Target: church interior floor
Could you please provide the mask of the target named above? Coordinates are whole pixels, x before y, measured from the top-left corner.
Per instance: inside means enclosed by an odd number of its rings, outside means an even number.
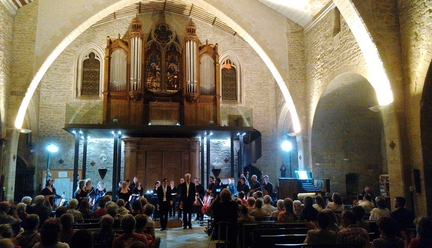
[[[212,248],[216,247],[216,241],[212,241],[209,237],[204,231],[207,226],[207,218],[200,224],[196,221],[192,221],[192,225],[193,229],[183,229],[183,226],[170,228],[170,224],[168,221],[168,229],[164,231],[160,231],[160,227],[156,229],[156,237],[160,237],[161,241],[160,248]],[[173,220],[175,219],[170,219],[170,222]]]

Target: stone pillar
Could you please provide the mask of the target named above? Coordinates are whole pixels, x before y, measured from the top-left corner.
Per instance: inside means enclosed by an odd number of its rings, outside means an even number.
[[[190,144],[189,155],[189,160],[190,164],[189,170],[193,177],[202,175],[201,174],[200,171],[201,171],[200,162],[200,141],[196,138],[194,138],[189,140]]]
[[[133,179],[133,177],[137,176],[137,168],[138,170],[137,161],[137,141],[135,140],[130,140],[126,139],[122,141],[126,142],[125,143],[125,152],[124,177],[127,179]]]

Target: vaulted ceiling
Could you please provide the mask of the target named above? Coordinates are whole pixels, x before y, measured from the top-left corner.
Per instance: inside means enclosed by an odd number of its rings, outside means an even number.
[[[215,26],[235,35],[235,32],[229,27],[204,9],[198,7],[185,0],[143,0],[125,8],[112,13],[97,23],[96,25],[108,22],[117,19],[150,11],[165,11],[189,16],[195,19],[198,19]],[[304,27],[308,24],[317,13],[327,4],[332,0],[249,0],[252,1],[258,1]],[[0,0],[0,2],[8,8],[10,12],[15,14],[20,8],[37,0]],[[230,0],[226,0],[228,5]]]

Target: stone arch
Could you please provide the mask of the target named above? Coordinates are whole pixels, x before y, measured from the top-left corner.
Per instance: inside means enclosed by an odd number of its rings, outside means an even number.
[[[331,190],[339,192],[347,198],[349,203],[364,186],[377,184],[378,175],[387,170],[384,156],[385,152],[384,141],[384,127],[381,112],[373,112],[369,108],[378,104],[374,89],[365,77],[359,74],[351,72],[346,72],[338,75],[330,81],[322,94],[316,107],[311,130],[311,148],[312,164],[311,169],[314,174],[324,178],[329,178],[332,183]],[[345,184],[343,180],[348,172],[359,174],[358,188],[352,188]],[[375,187],[376,195],[378,189]]]
[[[432,127],[430,123],[432,123],[432,61],[432,57],[430,52],[428,57],[430,62],[425,79],[423,88],[422,97],[420,103],[420,131],[422,152],[423,164],[423,169],[421,175],[419,185],[420,183],[421,188],[415,190],[420,190],[426,194],[426,206],[428,215],[432,214],[432,192],[429,190],[424,190],[432,187],[432,183],[431,180],[425,180],[426,178],[430,178],[432,174]]]

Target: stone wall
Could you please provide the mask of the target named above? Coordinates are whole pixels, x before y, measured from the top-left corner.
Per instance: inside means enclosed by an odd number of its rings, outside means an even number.
[[[0,4],[0,122],[0,137],[6,137],[7,123],[6,125],[7,117],[7,94],[9,90],[10,81],[11,73],[12,49],[13,27],[13,17],[4,6],[5,5]]]

